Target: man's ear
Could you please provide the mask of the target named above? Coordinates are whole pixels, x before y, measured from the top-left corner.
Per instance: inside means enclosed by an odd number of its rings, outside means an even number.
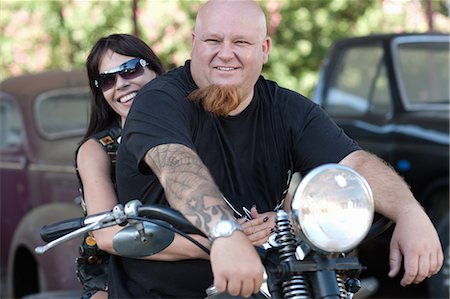
[[[267,36],[264,41],[262,45],[263,57],[263,62],[264,64],[267,63],[269,55],[269,54],[271,47],[271,38]]]
[[[194,32],[192,32],[191,39],[191,49],[190,54],[192,58],[192,52],[194,47],[195,39],[196,41],[196,36]]]

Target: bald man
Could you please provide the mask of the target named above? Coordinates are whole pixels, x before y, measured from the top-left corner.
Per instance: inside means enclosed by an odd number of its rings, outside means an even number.
[[[136,260],[114,256],[111,262],[110,296],[114,298],[125,297],[176,298],[204,298],[206,288],[213,283],[218,290],[245,297],[257,292],[263,282],[263,266],[253,246],[266,242],[274,225],[275,211],[282,207],[292,173],[299,172],[304,175],[312,169],[326,163],[340,163],[354,168],[366,177],[374,192],[376,210],[397,222],[391,244],[391,276],[397,275],[403,256],[406,270],[401,284],[417,283],[438,271],[442,264],[442,252],[436,231],[402,179],[376,157],[364,151],[339,128],[329,118],[319,107],[298,93],[283,88],[261,76],[262,67],[267,62],[272,40],[267,35],[265,15],[256,1],[243,1],[209,1],[199,10],[192,38],[191,60],[186,61],[185,65],[153,80],[140,91],[133,104],[124,129],[122,144],[118,152],[117,177],[119,200],[123,203],[138,197],[145,203],[165,204],[177,209],[208,235],[211,246],[210,261],[199,256],[167,261]]]

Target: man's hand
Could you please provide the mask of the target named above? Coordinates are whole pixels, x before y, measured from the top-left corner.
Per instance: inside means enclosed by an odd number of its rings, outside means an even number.
[[[391,241],[390,248],[390,270],[388,276],[393,277],[399,273],[403,257],[405,273],[400,283],[403,287],[412,283],[418,284],[428,277],[438,273],[443,263],[443,255],[442,248],[437,233],[428,217],[418,204],[408,208],[397,221]]]
[[[238,223],[239,223],[252,244],[255,246],[259,246],[267,242],[270,235],[275,226],[275,221],[276,213],[274,212],[258,213],[256,207],[252,207],[250,211],[252,218],[250,221],[245,218],[238,219]]]
[[[240,231],[236,231],[229,237],[224,237],[218,238],[213,242],[211,250],[211,264],[214,277],[214,285],[220,293],[225,291],[234,296],[239,296],[248,297],[258,292],[263,282],[263,266],[260,258],[256,251],[244,233]]]

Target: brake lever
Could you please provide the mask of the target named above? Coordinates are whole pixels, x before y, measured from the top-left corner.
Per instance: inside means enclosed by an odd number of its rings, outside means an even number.
[[[49,250],[50,249],[58,245],[63,243],[80,236],[89,231],[98,229],[104,227],[102,223],[100,222],[96,222],[90,224],[86,226],[75,230],[50,242],[45,245],[36,247],[34,251],[38,254],[42,254]],[[113,225],[115,224],[114,222]]]
[[[116,225],[122,223],[124,217],[118,217],[120,213],[111,212],[106,214],[101,215],[97,215],[86,218],[85,222],[86,226],[79,228],[50,242],[45,245],[36,247],[34,251],[38,254],[42,254],[54,247],[77,237],[81,236],[90,231],[96,230]]]

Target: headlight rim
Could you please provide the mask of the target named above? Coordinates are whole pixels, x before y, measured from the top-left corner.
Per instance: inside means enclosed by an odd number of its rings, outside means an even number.
[[[352,168],[344,165],[332,163],[328,163],[315,168],[308,173],[301,181],[294,193],[291,204],[291,217],[297,227],[295,228],[296,232],[301,235],[302,239],[306,241],[314,250],[325,253],[349,252],[356,248],[365,237],[370,229],[374,214],[374,204],[373,193],[367,181],[362,175]],[[321,246],[308,234],[308,230],[304,228],[304,224],[300,221],[301,215],[299,214],[300,208],[300,201],[295,199],[301,195],[309,185],[312,180],[316,178],[317,175],[329,170],[342,170],[356,177],[359,184],[367,195],[368,205],[367,213],[371,215],[364,233],[354,239],[350,246],[346,246],[339,250],[330,250]]]

